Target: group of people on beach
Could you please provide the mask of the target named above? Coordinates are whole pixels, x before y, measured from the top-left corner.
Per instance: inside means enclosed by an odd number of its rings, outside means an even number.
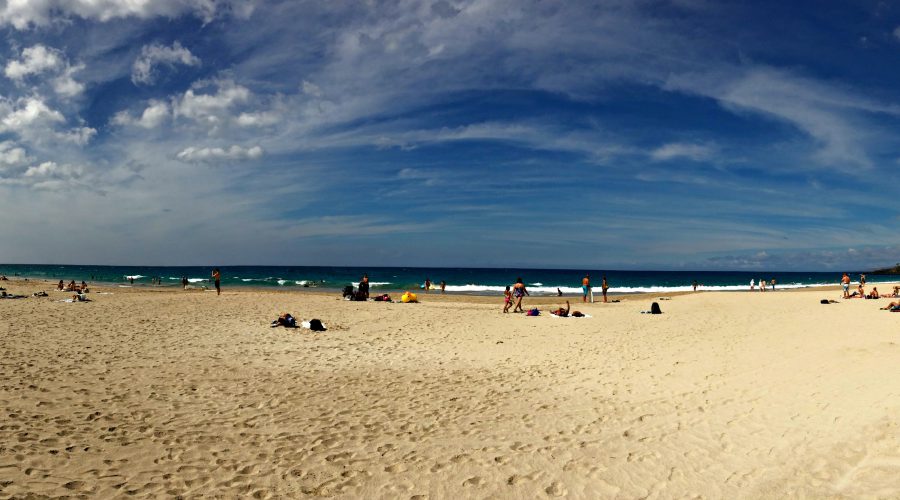
[[[759,291],[763,292],[767,291],[767,286],[770,286],[774,292],[776,285],[776,281],[773,277],[768,283],[765,279],[759,279],[758,284],[759,282]],[[756,288],[756,280],[751,278],[750,283],[750,291],[754,291]]]
[[[591,278],[589,274],[586,274],[582,280],[583,302],[587,302],[589,297],[591,302],[593,302],[593,295],[591,283]],[[610,288],[606,276],[602,276],[601,287],[601,291],[604,303],[608,303],[607,293]]]
[[[64,284],[64,280],[60,279],[57,285],[57,291],[73,292],[80,293],[85,293],[89,292],[88,285],[82,280],[80,285],[76,284],[75,280],[71,280],[68,285]]]
[[[894,285],[891,294],[882,294],[878,291],[877,286],[873,286],[871,292],[867,293],[865,290],[866,278],[865,274],[861,274],[859,280],[856,290],[851,293],[850,291],[851,279],[847,273],[842,273],[841,284],[844,299],[851,299],[855,298],[868,299],[893,298],[900,298],[900,286]],[[895,301],[884,307],[879,308],[885,310],[900,310],[900,301]]]

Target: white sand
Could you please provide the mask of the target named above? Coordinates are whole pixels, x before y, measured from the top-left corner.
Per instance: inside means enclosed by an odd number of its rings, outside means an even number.
[[[112,295],[91,294],[93,303],[58,303],[66,294],[51,291],[51,297],[0,302],[0,498],[32,495],[286,497],[310,495],[352,498],[529,498],[555,496],[578,498],[694,497],[717,498],[804,497],[900,497],[900,314],[877,310],[889,301],[852,300],[820,306],[820,298],[839,298],[839,291],[686,294],[660,302],[665,315],[642,315],[651,298],[638,298],[615,304],[572,305],[594,318],[566,319],[501,314],[502,298],[487,300],[423,296],[421,304],[355,303],[317,294],[226,290],[225,294],[111,288]],[[323,321],[331,328],[325,333],[268,328],[280,310]],[[29,294],[41,286],[7,281],[8,291]]]

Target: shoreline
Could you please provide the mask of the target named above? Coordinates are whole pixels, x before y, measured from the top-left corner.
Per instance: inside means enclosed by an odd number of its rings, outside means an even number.
[[[701,293],[767,293],[773,291],[778,293],[808,290],[832,291],[841,289],[840,284],[830,285],[779,286],[774,290],[769,289],[765,292],[745,290],[705,290],[701,288],[695,291],[618,292],[608,291],[608,296],[618,300],[631,300],[654,296],[671,297]],[[222,288],[229,291],[266,292],[312,294],[331,296],[336,295],[340,296],[342,289],[325,287],[232,285],[226,284]],[[90,288],[147,290],[168,291],[183,291],[180,284],[164,284],[158,285],[146,283],[129,284],[129,283],[94,282],[88,284]],[[432,289],[428,294],[423,290],[408,289],[420,296],[432,297],[443,296],[492,298],[503,297],[503,291],[475,291],[469,292],[449,291],[445,293]],[[44,291],[55,291],[58,281],[41,278],[34,278],[19,276],[8,277],[7,283],[40,283],[45,285]],[[533,293],[530,297],[543,300],[557,299],[573,301],[582,297],[581,293],[575,294],[565,293],[561,296],[545,293]],[[385,293],[391,295],[396,301],[407,289],[371,288],[369,296],[376,296]],[[871,289],[871,285],[882,285],[886,289],[881,293],[889,292],[887,286],[900,285],[900,278],[893,281],[867,282],[866,287]],[[216,291],[212,286],[190,284],[185,291]],[[595,290],[594,303],[602,303],[602,295]],[[5,282],[0,281],[0,286]]]

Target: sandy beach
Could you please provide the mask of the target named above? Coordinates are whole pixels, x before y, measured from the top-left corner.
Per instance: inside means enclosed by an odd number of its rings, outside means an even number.
[[[745,498],[900,497],[900,314],[877,310],[891,300],[841,300],[837,289],[681,294],[660,302],[664,315],[641,314],[658,296],[638,296],[611,304],[571,302],[591,319],[501,314],[502,298],[421,295],[419,304],[347,302],[332,294],[226,289],[220,297],[213,292],[109,287],[92,290],[89,303],[62,303],[68,295],[45,283],[10,281],[3,284],[11,294],[47,290],[50,297],[0,301],[0,497],[49,496],[227,497],[282,498],[317,496],[345,498]],[[269,327],[280,311],[325,322],[327,333]],[[544,310],[560,305],[556,298],[525,299]],[[840,300],[838,304],[820,305],[823,298]]]

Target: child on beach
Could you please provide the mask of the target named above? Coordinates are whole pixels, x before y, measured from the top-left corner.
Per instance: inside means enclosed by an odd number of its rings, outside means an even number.
[[[507,285],[504,293],[505,299],[505,305],[503,311],[503,313],[508,313],[511,305],[512,298],[512,294],[509,285]]]

